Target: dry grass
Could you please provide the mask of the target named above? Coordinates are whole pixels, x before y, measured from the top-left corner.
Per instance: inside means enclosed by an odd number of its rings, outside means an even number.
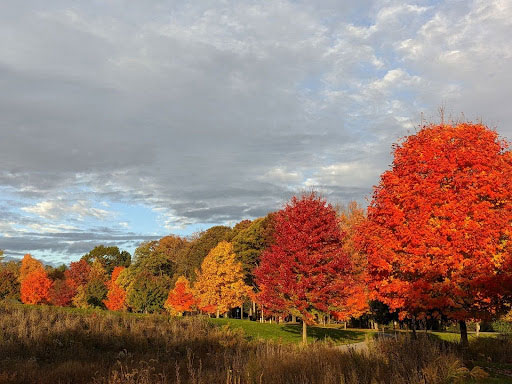
[[[371,342],[368,353],[343,351],[325,343],[316,343],[304,348],[292,344],[283,345],[272,342],[249,342],[240,334],[225,328],[216,327],[204,319],[197,317],[174,319],[163,316],[141,316],[115,314],[110,312],[83,312],[47,307],[8,306],[0,308],[0,383],[69,383],[136,384],[162,383],[198,384],[203,383],[250,384],[332,384],[349,383],[353,384],[452,383],[482,373],[470,366],[472,372],[463,365],[463,357],[472,354],[499,362],[506,360],[494,344],[485,342],[465,353],[455,344],[427,339],[413,340],[406,337]],[[512,348],[509,340],[504,340],[499,349]]]

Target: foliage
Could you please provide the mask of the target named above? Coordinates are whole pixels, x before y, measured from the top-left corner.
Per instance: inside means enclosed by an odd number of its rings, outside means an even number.
[[[222,241],[229,241],[233,233],[231,228],[226,226],[214,226],[196,236],[179,255],[178,267],[176,273],[177,276],[186,276],[190,281],[194,281],[196,277],[195,271],[200,268],[201,264],[210,251]]]
[[[52,286],[50,290],[50,301],[52,305],[61,306],[69,306],[71,303],[73,298],[76,293],[76,291],[73,286],[70,285],[68,280],[58,279],[59,280],[54,280]]]
[[[52,285],[52,281],[48,278],[46,272],[41,268],[34,270],[26,275],[21,282],[21,299],[23,303],[28,304],[44,304],[49,303],[50,299],[50,290]]]
[[[64,273],[65,277],[68,281],[68,284],[76,289],[81,286],[85,286],[89,280],[89,276],[91,269],[90,265],[84,260],[82,259],[77,262],[71,262],[69,268]]]
[[[305,194],[299,198],[295,197],[281,210],[276,213],[274,221],[274,243],[262,253],[260,265],[255,272],[257,283],[261,291],[258,296],[260,303],[271,312],[298,315],[308,324],[315,323],[314,313],[336,313],[341,312],[350,313],[351,308],[346,307],[347,295],[352,282],[350,261],[348,256],[342,249],[344,239],[339,227],[339,222],[333,207],[315,194]]]
[[[90,252],[83,256],[81,260],[85,260],[88,264],[92,264],[96,261],[100,262],[105,269],[108,274],[111,274],[114,268],[118,266],[128,267],[131,262],[131,255],[126,251],[120,251],[118,247],[114,246],[108,246],[101,245],[94,247]]]
[[[202,262],[200,271],[197,272],[197,279],[194,285],[194,294],[198,301],[198,306],[200,310],[210,313],[225,313],[230,309],[241,305],[251,290],[243,281],[243,275],[242,264],[236,261],[236,257],[232,248],[232,244],[222,240],[215,248],[213,248]]]
[[[165,303],[165,308],[169,310],[172,315],[181,315],[185,312],[189,312],[194,308],[196,304],[196,300],[190,287],[189,281],[183,276],[180,276],[177,281],[175,285],[174,289],[170,290],[167,299]]]
[[[65,271],[67,270],[67,266],[63,264],[55,268],[50,266],[46,266],[46,268],[45,268],[49,278],[54,281],[57,280],[61,280],[65,279]]]
[[[136,312],[147,313],[160,312],[163,308],[163,306],[170,288],[170,278],[166,276],[156,276],[152,275],[147,272],[142,272],[136,276],[127,289],[127,303],[132,310]]]
[[[404,384],[418,383],[441,384],[453,383],[455,379],[472,383],[462,361],[472,367],[479,364],[466,358],[482,358],[492,364],[510,359],[512,341],[476,340],[471,342],[468,350],[462,350],[452,343],[440,342],[424,337],[415,340],[405,337],[379,339],[369,343],[368,352],[361,352],[342,347],[334,348],[329,343],[321,342],[314,343],[307,349],[294,344],[255,340],[249,341],[241,334],[225,327],[211,325],[212,321],[199,317],[170,318],[166,316],[133,314],[51,307],[5,306],[0,305],[0,328],[2,332],[2,342],[0,350],[0,380],[5,383],[28,384],[72,383],[147,384],[248,383],[273,384],[304,383],[315,384],[350,384],[369,383]],[[246,321],[251,326],[261,326],[266,329],[275,324],[262,324]],[[488,382],[509,382],[496,379]]]
[[[164,237],[158,241],[153,241],[143,242],[136,250],[134,254],[134,262],[131,268],[138,273],[144,271],[151,273],[153,275],[164,276],[162,275],[171,276],[175,275],[177,261],[187,245],[187,241],[177,236],[170,235]]]
[[[38,270],[44,270],[44,268],[41,262],[35,259],[29,254],[25,254],[21,262],[21,264],[19,274],[19,279],[21,283],[31,272]]]
[[[0,263],[0,300],[11,299],[19,299],[20,294],[19,271],[18,264],[12,261],[7,263]]]
[[[271,243],[273,239],[272,235],[273,229],[273,213],[269,213],[266,217],[257,219],[252,222],[244,229],[240,231],[232,240],[233,248],[238,260],[242,262],[244,274],[244,278],[247,284],[252,286],[255,285],[253,272],[255,268],[259,263],[261,254]]]
[[[424,127],[417,134],[410,136],[400,145],[395,145],[393,167],[383,174],[368,210],[368,220],[361,230],[360,239],[368,258],[369,285],[373,296],[388,305],[391,310],[399,310],[402,318],[407,316],[424,317],[430,313],[433,317],[444,315],[454,320],[486,319],[499,313],[510,298],[510,293],[503,288],[511,286],[510,271],[505,270],[512,254],[510,224],[512,220],[512,153],[507,150],[507,144],[499,139],[497,133],[480,124],[465,123],[452,126],[442,125]]]
[[[119,267],[115,267],[112,273],[110,281],[107,283],[108,291],[107,295],[107,299],[103,301],[107,309],[111,310],[118,311],[126,309],[126,292],[117,282],[118,277],[125,268],[117,266]]]
[[[107,294],[108,290],[106,285],[107,279],[107,275],[105,270],[102,264],[99,260],[94,261],[89,273],[87,284],[85,286],[85,291],[87,299],[87,303],[92,307],[97,307],[101,308],[104,306],[103,301]]]

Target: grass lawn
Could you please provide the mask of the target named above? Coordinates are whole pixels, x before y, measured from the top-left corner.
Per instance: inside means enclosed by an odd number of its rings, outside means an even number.
[[[228,326],[233,329],[241,329],[249,339],[260,339],[273,340],[285,343],[300,343],[302,340],[302,324],[290,324],[262,323],[255,321],[224,318],[216,319],[213,318],[209,320],[214,324],[222,326]],[[308,329],[308,342],[326,340],[330,340],[338,344],[346,344],[360,342],[373,335],[374,331],[370,330],[343,330],[332,327],[310,326]]]
[[[456,342],[460,342],[460,335],[459,333],[449,332],[431,332],[429,331],[428,333],[435,336],[436,337],[441,340],[445,341]],[[480,332],[480,335],[477,337],[493,337],[491,338],[497,337],[497,333],[489,332]],[[477,338],[476,333],[468,333],[468,339],[471,340]]]

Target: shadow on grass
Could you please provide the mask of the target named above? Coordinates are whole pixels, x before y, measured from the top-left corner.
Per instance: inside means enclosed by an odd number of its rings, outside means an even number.
[[[352,343],[364,341],[367,334],[367,332],[350,330],[343,330],[332,328],[324,328],[320,327],[308,326],[307,332],[308,334],[308,338],[313,339],[320,341],[324,340],[329,339],[335,342],[344,343]],[[297,325],[293,324],[282,326],[283,331],[288,332],[301,337],[302,333],[302,325],[300,324]]]

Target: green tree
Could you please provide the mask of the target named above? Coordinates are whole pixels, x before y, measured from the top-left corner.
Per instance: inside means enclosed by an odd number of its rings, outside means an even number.
[[[142,272],[136,276],[128,288],[127,293],[127,301],[129,306],[134,312],[147,313],[159,312],[164,308],[164,304],[171,286],[169,277],[165,276],[155,276],[146,272]]]
[[[230,241],[233,231],[230,227],[224,226],[214,226],[196,236],[193,240],[189,242],[187,247],[180,252],[177,267],[176,276],[185,276],[191,281],[195,280],[195,271],[200,268],[201,264],[210,251],[222,241]]]
[[[109,246],[99,245],[94,248],[88,253],[81,258],[86,261],[90,264],[97,260],[102,264],[108,274],[111,274],[114,268],[118,266],[128,267],[131,262],[131,256],[129,252],[125,251],[120,251],[118,247],[114,246]]]
[[[254,286],[254,282],[253,269],[259,264],[260,254],[272,243],[273,221],[273,212],[265,217],[254,220],[251,224],[239,232],[233,239],[233,249],[238,259],[242,264],[245,278],[245,282],[249,285]]]

